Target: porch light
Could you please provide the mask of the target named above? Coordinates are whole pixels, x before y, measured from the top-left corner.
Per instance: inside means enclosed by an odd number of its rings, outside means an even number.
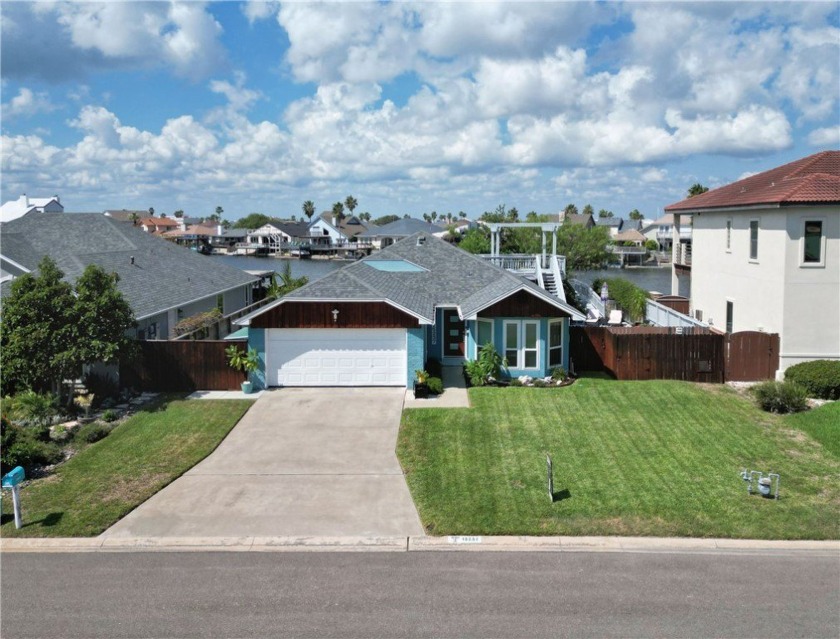
[[[334,323],[337,323],[339,314],[339,310],[338,309],[334,309],[330,312],[332,313]]]

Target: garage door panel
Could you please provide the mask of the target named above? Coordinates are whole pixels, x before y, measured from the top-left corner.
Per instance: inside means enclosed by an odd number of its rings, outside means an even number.
[[[407,357],[406,352],[406,334],[404,329],[271,329],[267,332],[266,357],[268,369],[268,385],[295,386],[350,386],[377,385],[404,386],[406,382]]]

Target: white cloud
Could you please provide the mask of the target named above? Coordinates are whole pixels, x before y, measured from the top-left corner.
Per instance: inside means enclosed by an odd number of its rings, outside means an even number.
[[[249,0],[242,5],[242,12],[251,24],[259,20],[263,20],[268,18],[276,12],[279,6],[279,2],[273,2],[257,0]]]
[[[196,80],[218,71],[225,63],[225,53],[219,41],[223,28],[207,10],[205,2],[38,2],[34,3],[17,3],[7,12],[4,6],[3,35],[4,72],[17,77],[39,76],[52,81],[63,81],[96,69],[135,68],[166,66],[179,76]],[[39,50],[34,56],[32,48]]]
[[[808,137],[808,143],[813,146],[827,146],[836,147],[840,146],[840,125],[836,126],[826,127],[813,130]]]
[[[46,92],[41,92],[35,93],[30,88],[21,87],[18,92],[9,102],[2,104],[2,113],[5,118],[28,117],[36,114],[49,112],[57,109],[58,107],[50,102],[49,98]]]

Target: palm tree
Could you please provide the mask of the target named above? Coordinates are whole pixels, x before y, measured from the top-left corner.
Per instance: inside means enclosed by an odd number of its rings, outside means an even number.
[[[705,186],[699,183],[695,183],[688,189],[687,196],[689,198],[699,195],[708,191],[708,187]]]
[[[344,204],[340,201],[333,204],[332,209],[333,221],[336,228],[340,230],[341,221],[343,220],[344,216]]]
[[[155,211],[153,207],[149,207],[148,212],[149,212],[149,216],[152,217],[154,216]]]
[[[575,204],[571,203],[570,203],[565,207],[564,211],[567,216],[570,215],[574,215],[578,214],[578,210]]]
[[[644,217],[642,213],[637,209],[633,209],[628,215],[629,219],[634,220],[640,220]]]
[[[582,214],[585,215],[594,215],[594,210],[592,206],[590,204],[586,204],[583,209]]]
[[[461,219],[466,219],[467,217],[467,216],[466,212],[462,211],[459,211],[459,214],[458,214]]]
[[[308,220],[311,220],[315,212],[315,204],[310,200],[308,200],[303,203],[302,208],[303,212],[306,216]]]
[[[353,216],[353,212],[356,207],[358,203],[356,199],[352,195],[348,195],[344,202],[344,206],[350,211],[350,215]]]

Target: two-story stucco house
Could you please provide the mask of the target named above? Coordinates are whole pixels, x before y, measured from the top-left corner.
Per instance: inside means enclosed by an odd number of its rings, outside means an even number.
[[[778,376],[788,367],[802,361],[817,359],[840,359],[840,151],[825,151],[665,207],[666,212],[673,214],[678,229],[680,216],[693,216],[693,259],[691,269],[691,306],[696,316],[727,332],[752,330],[780,334],[780,360]]]

